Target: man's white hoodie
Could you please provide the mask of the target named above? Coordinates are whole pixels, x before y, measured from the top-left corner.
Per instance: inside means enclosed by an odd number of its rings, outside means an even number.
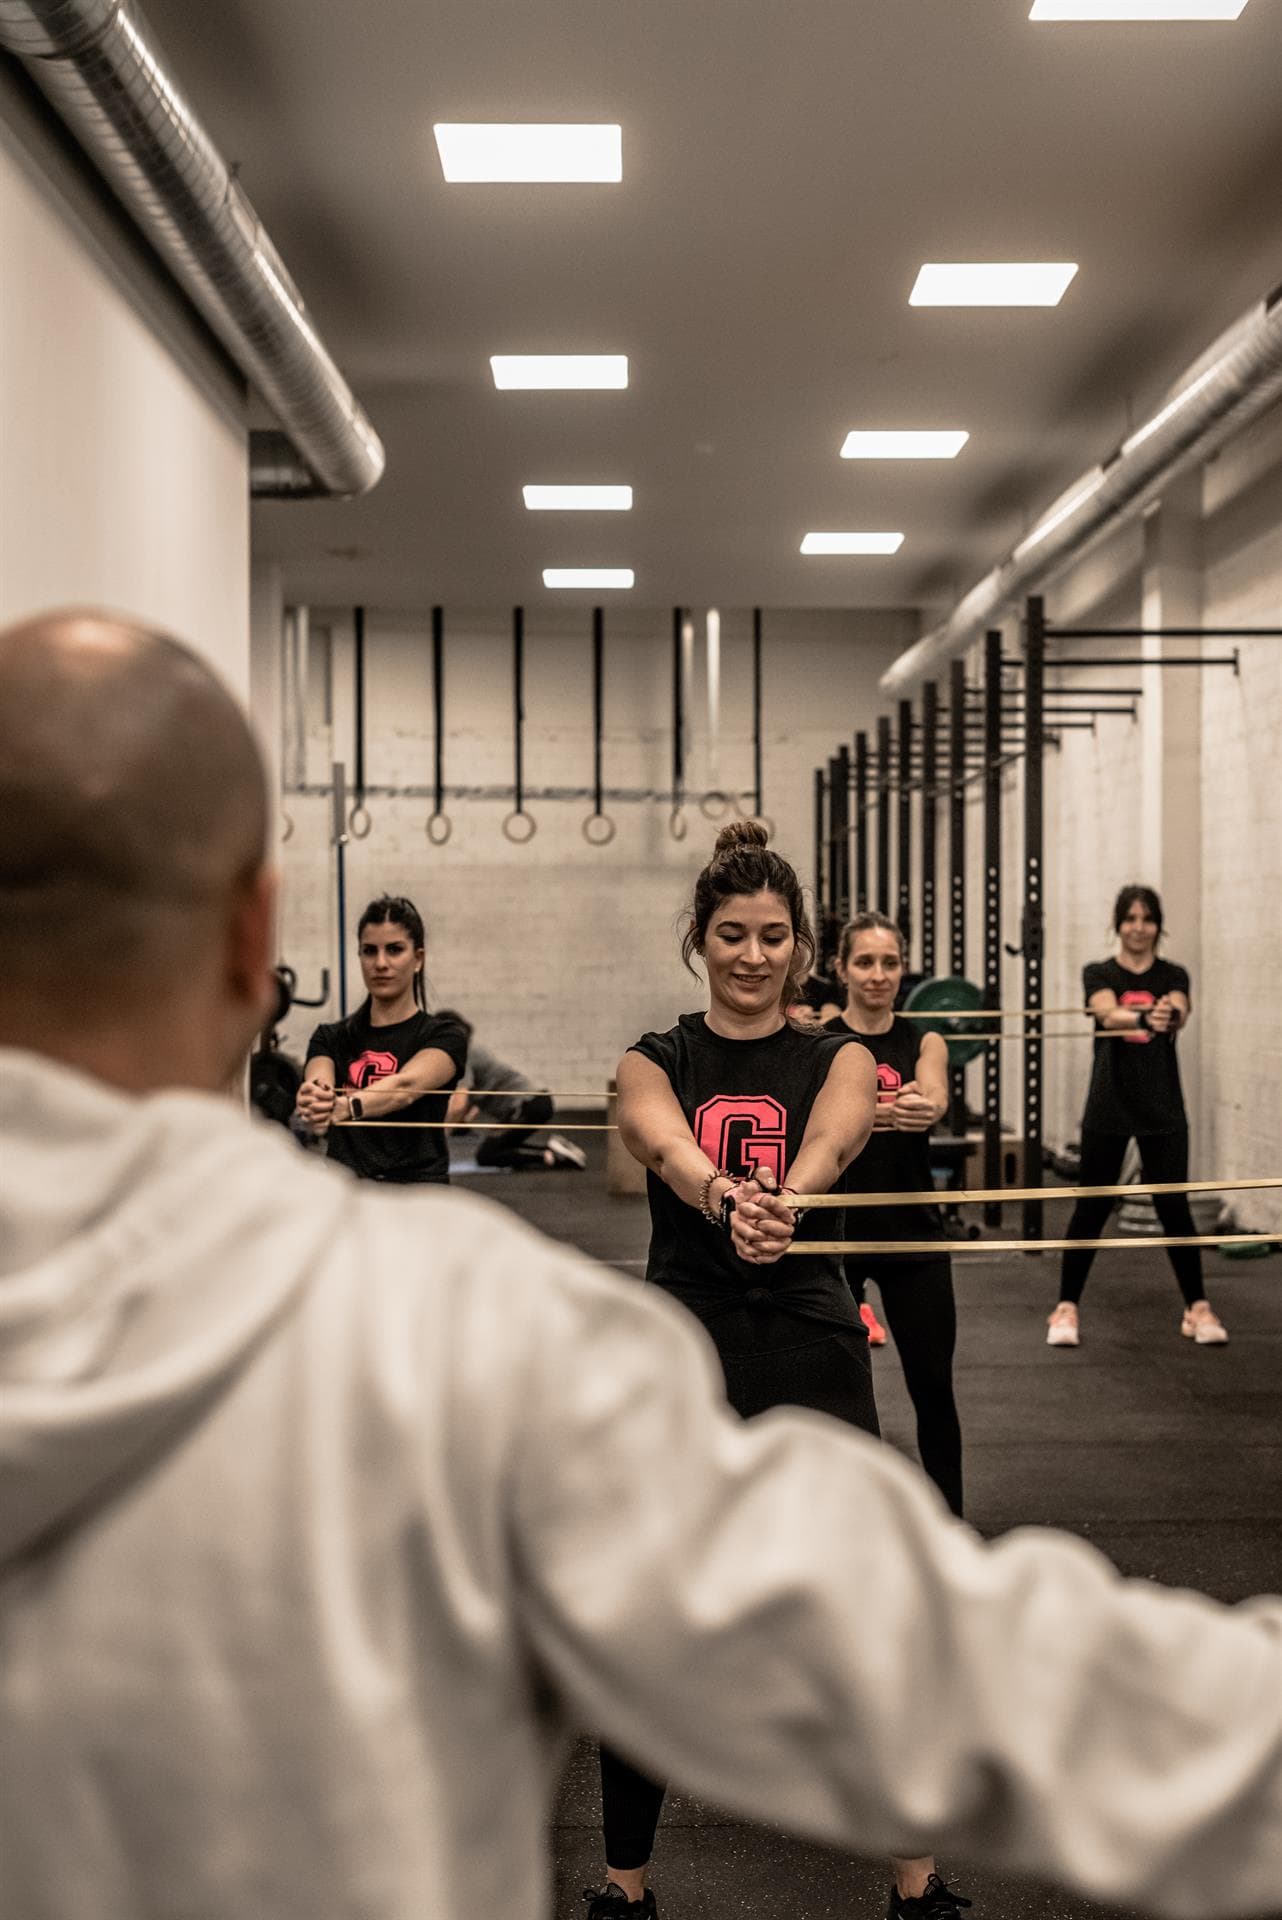
[[[397,1192],[348,1180],[218,1099],[179,1092],[133,1099],[31,1055],[0,1053],[0,1913],[22,1920],[531,1920],[543,1905],[548,1804],[572,1729],[596,1729],[650,1770],[728,1807],[863,1853],[950,1851],[1188,1920],[1273,1910],[1282,1895],[1282,1606],[1235,1610],[1125,1582],[1080,1542],[1028,1531],[986,1548],[890,1450],[817,1416],[779,1412],[743,1425],[723,1409],[712,1350],[682,1309],[528,1232],[498,1208],[449,1192]]]

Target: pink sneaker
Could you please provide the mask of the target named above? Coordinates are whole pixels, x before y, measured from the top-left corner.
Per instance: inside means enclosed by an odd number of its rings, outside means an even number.
[[[1200,1300],[1185,1310],[1181,1324],[1182,1337],[1192,1339],[1197,1345],[1215,1345],[1226,1344],[1228,1340],[1227,1331],[1207,1300]]]
[[[867,1331],[869,1346],[880,1347],[886,1344],[886,1331],[877,1318],[874,1310],[869,1304],[865,1303],[860,1306],[860,1317]]]
[[[1080,1343],[1078,1310],[1075,1304],[1062,1300],[1049,1317],[1046,1344],[1055,1347],[1078,1347]]]

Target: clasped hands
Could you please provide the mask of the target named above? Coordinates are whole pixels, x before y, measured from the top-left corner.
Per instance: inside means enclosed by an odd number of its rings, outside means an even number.
[[[1151,1032],[1165,1032],[1174,1029],[1178,1030],[1182,1016],[1180,1011],[1175,1006],[1169,994],[1165,994],[1153,1003],[1147,1010],[1146,1024]]]
[[[327,1081],[319,1079],[303,1080],[297,1096],[296,1111],[312,1134],[318,1136],[325,1135],[332,1122],[342,1122],[350,1117],[349,1094],[337,1089]]]
[[[910,1132],[927,1132],[941,1117],[935,1104],[921,1092],[917,1082],[913,1080],[903,1084],[896,1092],[878,1098],[873,1131],[896,1130]]]
[[[731,1190],[730,1236],[735,1253],[744,1261],[754,1264],[772,1264],[782,1257],[793,1238],[796,1230],[797,1212],[769,1169],[759,1168],[753,1177],[735,1184]]]

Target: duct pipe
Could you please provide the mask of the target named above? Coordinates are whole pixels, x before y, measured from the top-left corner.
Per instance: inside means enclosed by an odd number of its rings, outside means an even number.
[[[272,407],[319,491],[334,495],[363,494],[378,481],[385,463],[381,443],[317,334],[299,295],[251,205],[189,105],[136,0],[0,0],[0,47],[19,58],[252,385]]]
[[[1282,397],[1282,287],[1233,325],[1175,384],[1151,418],[1129,436],[1109,458],[1066,490],[1013,552],[964,597],[944,622],[895,659],[879,682],[882,692],[902,696],[946,661],[964,652],[985,627],[999,621],[1009,605],[1085,552],[1091,544],[1146,508],[1183,472],[1204,461]]]
[[[252,429],[249,436],[249,458],[250,492],[254,498],[289,500],[328,497],[328,490],[320,484],[311,470],[299,457],[287,435],[277,430]]]

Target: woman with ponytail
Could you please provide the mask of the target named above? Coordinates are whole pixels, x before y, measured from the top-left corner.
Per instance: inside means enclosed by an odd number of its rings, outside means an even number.
[[[425,936],[421,915],[409,899],[384,895],[368,904],[358,924],[358,954],[368,998],[346,1019],[317,1026],[309,1044],[306,1068],[295,1111],[299,1128],[315,1137],[328,1136],[328,1157],[365,1178],[401,1184],[448,1183],[449,1166],[445,1132],[402,1124],[445,1121],[448,1092],[456,1086],[467,1062],[468,1031],[456,1015],[427,1013],[423,983]],[[348,1127],[331,1125],[351,1120],[403,1123]]]

